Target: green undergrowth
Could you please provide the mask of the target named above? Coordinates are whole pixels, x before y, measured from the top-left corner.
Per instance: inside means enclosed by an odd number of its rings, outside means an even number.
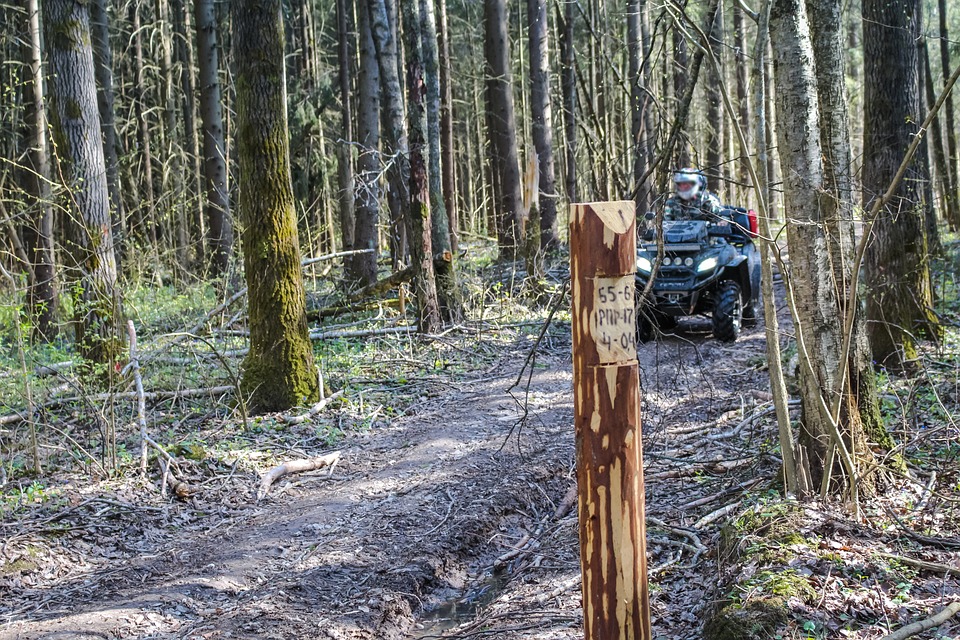
[[[232,295],[209,283],[174,286],[158,280],[124,286],[124,310],[136,327],[143,387],[147,394],[192,391],[198,396],[146,400],[147,433],[175,459],[189,466],[254,471],[290,455],[307,455],[337,447],[347,434],[371,432],[402,415],[415,412],[432,398],[454,390],[467,391],[474,380],[483,379],[509,354],[512,362],[524,358],[540,330],[551,303],[562,289],[557,277],[535,284],[493,259],[490,246],[468,246],[468,254],[477,258],[459,265],[464,315],[431,339],[395,330],[415,326],[414,305],[408,300],[404,316],[394,305],[346,313],[310,324],[311,331],[326,336],[312,342],[326,396],[338,393],[338,398],[310,419],[293,425],[289,421],[307,408],[294,409],[285,413],[243,417],[244,408],[233,389],[241,377],[246,346],[244,299],[207,318],[207,314]],[[9,511],[32,482],[49,485],[52,478],[64,474],[97,479],[130,477],[139,470],[139,429],[134,381],[126,353],[118,365],[89,372],[68,365],[77,360],[67,323],[62,324],[60,336],[50,344],[33,342],[17,292],[0,293],[0,416],[25,415],[32,404],[35,419],[0,426],[0,486],[5,481],[16,489],[3,503]],[[306,277],[308,308],[317,309],[340,305],[337,269],[325,278]],[[567,298],[560,306],[547,342],[570,331]],[[150,474],[156,474],[161,466],[157,451],[150,449]]]

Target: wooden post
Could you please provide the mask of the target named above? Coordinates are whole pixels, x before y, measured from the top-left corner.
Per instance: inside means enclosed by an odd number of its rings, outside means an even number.
[[[635,296],[636,246],[634,202],[625,201],[571,205],[571,266],[574,393],[582,580],[585,638],[589,640],[650,640],[651,634],[645,548],[644,497],[638,366],[636,355]]]

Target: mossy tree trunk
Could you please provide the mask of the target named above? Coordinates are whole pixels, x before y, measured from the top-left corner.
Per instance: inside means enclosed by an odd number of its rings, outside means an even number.
[[[243,226],[242,245],[249,303],[250,350],[245,362],[242,383],[243,392],[249,395],[251,408],[256,411],[277,411],[316,400],[319,394],[318,379],[308,333],[297,227],[290,169],[284,69],[284,36],[280,0],[239,0],[233,4],[233,39],[237,68],[236,99],[240,195],[238,203]]]
[[[90,35],[88,5],[76,0],[49,0],[44,4],[46,45],[49,51],[52,108],[52,124],[61,172],[67,192],[63,218],[68,250],[72,262],[68,275],[78,283],[74,303],[78,348],[85,358],[98,363],[112,363],[119,354],[121,340],[115,326],[119,313],[117,277],[106,174],[97,101],[93,55]]]
[[[922,165],[915,157],[895,194],[880,214],[866,258],[868,333],[875,360],[882,365],[902,368],[917,359],[917,337],[939,337],[941,330],[934,312],[928,245],[923,216]],[[919,0],[863,0],[864,81],[864,143],[863,200],[865,209],[888,188],[922,119],[916,41],[920,32]]]

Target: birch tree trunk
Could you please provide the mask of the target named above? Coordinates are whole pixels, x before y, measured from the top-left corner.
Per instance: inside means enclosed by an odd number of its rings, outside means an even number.
[[[242,240],[249,305],[250,350],[244,364],[242,391],[250,396],[249,405],[256,411],[278,411],[316,401],[319,396],[318,378],[307,327],[298,235],[290,168],[284,68],[284,36],[280,0],[238,0],[233,3],[233,43],[237,69],[237,144],[240,186],[239,211],[244,226]]]
[[[120,311],[115,257],[109,206],[109,198],[96,93],[95,75],[87,5],[75,0],[46,0],[45,5],[45,32],[51,76],[52,123],[62,175],[68,195],[64,207],[64,223],[67,247],[72,261],[70,275],[78,282],[74,302],[78,349],[85,358],[100,363],[112,363],[119,354],[121,342],[116,325]]]
[[[821,160],[822,154],[816,75],[814,69],[814,52],[803,0],[774,0],[770,16],[770,37],[773,51],[777,120],[777,137],[783,175],[783,189],[787,222],[787,234],[791,260],[789,279],[801,366],[800,384],[803,413],[799,454],[801,462],[808,466],[811,480],[817,484],[832,471],[833,446],[840,451],[851,495],[855,500],[861,482],[860,471],[872,461],[857,411],[851,412],[845,434],[837,433],[837,420],[830,414],[838,376],[846,375],[846,365],[839,361],[843,338],[842,321],[832,269],[825,222],[836,215],[836,200],[829,194]],[[835,482],[829,487],[835,494],[841,486]]]

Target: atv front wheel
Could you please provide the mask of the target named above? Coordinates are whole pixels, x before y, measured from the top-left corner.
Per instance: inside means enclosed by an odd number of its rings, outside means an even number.
[[[712,318],[714,338],[722,342],[735,342],[739,336],[741,329],[743,317],[743,310],[740,287],[734,282],[726,281],[721,284],[716,296]]]

